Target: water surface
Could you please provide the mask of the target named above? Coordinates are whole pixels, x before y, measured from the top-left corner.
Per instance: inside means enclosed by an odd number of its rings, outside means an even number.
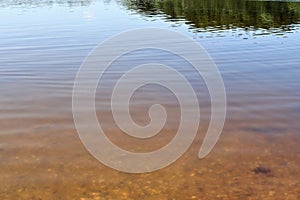
[[[82,1],[77,0],[67,1],[25,1],[0,1],[0,108],[0,187],[0,197],[7,199],[182,199],[299,199],[300,150],[299,145],[300,92],[299,88],[300,38],[300,3],[294,2],[247,1],[239,0],[158,0]],[[119,73],[141,63],[155,60],[168,64],[181,71],[191,82],[199,98],[202,119],[197,139],[184,156],[167,168],[154,173],[135,175],[118,172],[104,166],[89,155],[81,143],[75,129],[71,111],[73,82],[82,61],[99,43],[112,36],[123,31],[146,27],[158,27],[177,31],[197,41],[206,49],[217,65],[224,80],[228,101],[228,110],[226,122],[221,138],[214,150],[205,160],[198,160],[197,156],[210,116],[210,103],[206,87],[201,78],[196,76],[188,64],[165,52],[148,50],[133,52],[114,63]],[[125,149],[141,152],[157,149],[167,143],[173,137],[178,125],[179,114],[177,102],[170,92],[153,86],[142,88],[133,98],[133,118],[142,125],[148,122],[147,110],[151,104],[159,102],[164,104],[170,114],[166,126],[158,136],[146,141],[126,137],[113,122],[110,111],[107,106],[113,81],[118,75],[114,73],[107,73],[108,83],[97,91],[96,102],[98,116],[111,140]],[[271,169],[270,174],[255,174],[251,170],[260,164]]]

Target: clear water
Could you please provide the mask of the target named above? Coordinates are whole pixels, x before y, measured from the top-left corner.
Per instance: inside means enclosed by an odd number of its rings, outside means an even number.
[[[178,1],[174,0],[162,1],[136,1],[130,0],[108,1],[24,1],[10,0],[0,2],[0,166],[0,197],[12,199],[78,199],[82,198],[91,199],[187,199],[204,197],[210,199],[266,198],[274,199],[276,194],[278,199],[299,199],[299,174],[300,151],[299,147],[300,91],[300,3],[295,2],[217,1]],[[83,59],[101,42],[110,37],[123,31],[145,27],[158,27],[178,31],[200,43],[206,49],[217,65],[224,80],[228,101],[228,113],[222,137],[211,156],[203,161],[196,160],[201,138],[196,141],[190,152],[177,162],[164,170],[153,174],[135,175],[124,174],[105,167],[92,158],[85,150],[80,141],[75,130],[71,111],[73,82]],[[130,149],[130,139],[118,140],[120,132],[109,117],[110,113],[101,103],[108,100],[106,96],[97,95],[97,108],[107,130],[113,141]],[[141,52],[118,62],[123,66],[129,66],[137,63],[147,55],[169,62],[175,62],[171,55],[154,52]],[[187,71],[187,76],[193,83],[199,94],[204,113],[204,119],[209,119],[208,101],[205,85],[194,77],[193,72]],[[146,108],[151,102],[152,98],[136,98],[135,118],[143,123],[146,118]],[[148,90],[149,95],[160,95],[171,111],[176,111],[176,101],[165,91]],[[260,163],[270,167],[273,173],[272,177],[255,175],[250,170]],[[147,146],[145,142],[132,141],[143,150],[155,149],[162,145],[156,141]],[[167,131],[176,128],[177,114],[172,117]],[[204,120],[200,133],[207,127],[207,120]],[[185,66],[177,64],[183,71]],[[160,141],[170,140],[169,136]]]

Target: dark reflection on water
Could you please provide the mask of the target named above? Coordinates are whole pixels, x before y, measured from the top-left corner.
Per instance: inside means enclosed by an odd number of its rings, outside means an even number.
[[[139,13],[148,17],[161,16],[167,21],[176,21],[181,22],[183,21],[191,26],[191,28],[197,31],[212,31],[239,28],[243,28],[246,30],[266,29],[270,33],[277,33],[287,31],[293,31],[300,18],[300,2],[266,1],[256,1],[234,0],[127,0],[123,3],[130,9],[135,10]]]

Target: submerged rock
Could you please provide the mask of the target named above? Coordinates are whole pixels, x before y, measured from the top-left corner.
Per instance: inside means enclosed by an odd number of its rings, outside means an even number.
[[[259,166],[253,169],[252,171],[256,174],[263,173],[263,174],[267,174],[271,172],[271,170],[270,169],[265,167],[261,165],[259,165]]]

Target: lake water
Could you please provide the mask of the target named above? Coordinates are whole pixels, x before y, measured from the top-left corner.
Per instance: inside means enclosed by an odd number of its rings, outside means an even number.
[[[300,102],[300,3],[232,0],[150,0],[146,1],[132,0],[89,0],[81,1],[77,0],[31,1],[9,0],[0,2],[0,130],[0,195],[1,199],[231,199],[300,199],[300,139],[299,134]],[[156,172],[141,174],[129,174],[110,169],[99,162],[88,153],[80,141],[74,124],[72,112],[72,90],[77,71],[85,57],[100,43],[118,33],[129,30],[149,27],[163,28],[176,31],[196,41],[204,47],[217,65],[224,81],[228,101],[226,122],[220,140],[206,159],[199,160],[197,155],[209,123],[210,113],[210,103],[206,86],[186,65],[167,53],[148,50],[133,53],[114,64],[122,70],[153,59],[172,65],[183,71],[194,87],[199,99],[202,119],[196,140],[184,155],[172,165]],[[135,139],[124,135],[114,123],[108,106],[112,83],[108,78],[107,85],[96,93],[97,115],[110,139],[123,148],[138,152],[145,152],[158,149],[172,139],[174,130],[178,128],[179,117],[178,104],[170,92],[161,88],[151,87],[142,88],[133,99],[133,119],[142,124],[146,124],[148,120],[147,110],[152,103],[162,102],[170,113],[166,126],[160,134],[148,140]],[[271,170],[271,172],[254,174],[253,170],[260,165]],[[108,74],[109,79],[116,74]]]

